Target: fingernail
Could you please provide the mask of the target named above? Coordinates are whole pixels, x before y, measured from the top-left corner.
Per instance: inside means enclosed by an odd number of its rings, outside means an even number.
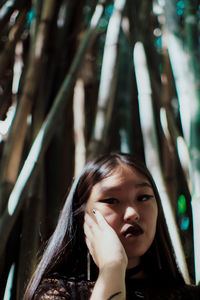
[[[96,210],[94,209],[91,211],[95,214],[96,214]]]

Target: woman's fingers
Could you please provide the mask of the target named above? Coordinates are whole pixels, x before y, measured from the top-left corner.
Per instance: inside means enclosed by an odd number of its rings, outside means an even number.
[[[92,249],[90,240],[86,237],[85,241],[90,253],[92,252]]]
[[[85,215],[85,223],[91,228],[92,228],[97,225],[96,224],[95,220],[93,220],[93,219],[87,212]]]
[[[93,232],[97,230],[99,230],[112,229],[107,222],[103,216],[99,211],[95,210],[93,210],[94,215],[95,219],[95,220],[87,213],[85,215],[84,229],[86,225],[87,232],[90,229]],[[88,230],[87,226],[89,228]],[[96,220],[96,222],[94,221]]]
[[[108,224],[103,216],[99,211],[95,210],[93,210],[94,215],[97,221],[97,222],[101,229],[104,229],[106,225],[107,228],[108,226]]]
[[[120,260],[123,264],[127,264],[127,257],[123,246],[119,238],[113,228],[108,224],[106,220],[103,216],[99,211],[95,210],[94,212],[94,216],[87,213],[85,213],[84,231],[86,239],[86,243],[90,253],[92,255],[93,259],[96,264],[100,269],[107,265],[118,263]]]
[[[86,213],[85,218],[84,226],[85,240],[86,244],[88,249],[90,253],[93,258],[93,259],[96,264],[95,258],[93,244],[94,238],[94,234],[93,230],[94,226],[98,226],[97,225],[93,219],[87,214]]]
[[[86,238],[90,241],[90,245],[92,241],[93,243],[94,237],[99,231],[100,233],[100,229],[97,223],[92,218],[87,212],[85,215],[84,229],[84,231]]]
[[[87,237],[86,237],[85,241],[90,254],[92,257],[95,263],[96,264],[97,264],[94,252],[94,250],[90,241]]]
[[[86,237],[90,239],[92,238],[92,233],[90,228],[86,222],[84,224],[84,232]]]

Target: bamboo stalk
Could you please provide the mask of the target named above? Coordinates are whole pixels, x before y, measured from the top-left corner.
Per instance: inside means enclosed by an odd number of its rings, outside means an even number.
[[[36,42],[37,35],[39,23],[40,23],[40,20],[42,8],[42,0],[33,0],[34,16],[33,25],[31,29],[32,37],[32,41],[35,42]]]
[[[2,158],[3,163],[1,164],[0,173],[0,181],[1,185],[7,183],[10,185],[14,185],[19,171],[19,166],[21,159],[22,152],[24,144],[24,140],[26,135],[27,129],[27,118],[31,112],[32,106],[34,102],[34,97],[37,90],[40,78],[37,73],[40,73],[43,66],[42,61],[49,31],[49,23],[53,16],[54,10],[55,0],[46,0],[43,5],[43,8],[35,46],[34,51],[32,54],[26,76],[22,94],[12,126],[9,135],[7,142],[5,145]],[[8,199],[2,199],[2,195],[5,194],[2,185],[0,197],[0,202],[4,202]]]
[[[191,128],[191,135],[189,147],[190,151],[192,168],[191,175],[193,187],[192,198],[193,223],[194,233],[194,241],[195,263],[195,278],[197,285],[200,281],[200,260],[199,256],[200,250],[200,239],[199,235],[200,221],[200,189],[199,185],[200,179],[200,140],[199,136],[200,120],[200,73],[199,60],[200,58],[198,48],[199,50],[198,36],[199,34],[197,26],[198,21],[197,20],[196,12],[194,8],[194,2],[192,1],[185,0],[185,18],[186,36],[186,40],[190,56],[190,66],[192,66],[196,97],[193,99],[193,105],[198,109],[192,111]],[[195,99],[197,103],[194,103]]]
[[[69,100],[68,95],[70,95],[79,69],[84,56],[89,47],[95,39],[97,30],[97,27],[104,9],[103,4],[98,4],[91,21],[91,24],[80,46],[71,66],[70,70],[65,79],[59,91],[51,109],[46,118],[32,146],[28,156],[20,173],[10,196],[7,207],[0,221],[0,264],[3,255],[8,237],[15,220],[19,213],[24,202],[24,197],[28,188],[33,181],[37,173],[41,163],[43,155],[56,129],[56,124],[59,120],[60,115]]]
[[[170,0],[165,7],[166,25],[167,44],[170,61],[172,68],[173,74],[175,79],[175,83],[179,100],[181,117],[183,130],[185,139],[189,146],[191,127],[190,129],[191,124],[190,99],[194,99],[196,98],[194,86],[194,82],[192,80],[193,76],[190,69],[189,70],[189,65],[188,56],[184,50],[184,46],[183,39],[181,35],[181,30],[177,20],[176,11],[173,1]],[[187,74],[187,76],[184,75]]]
[[[83,80],[82,79],[78,79],[76,83],[74,91],[73,104],[74,125],[74,129],[75,149],[75,167],[74,176],[76,177],[79,175],[85,164],[86,158],[85,138],[84,135],[85,124],[84,103],[85,99],[84,88]]]
[[[6,259],[8,255],[6,252],[6,250],[3,256],[0,264],[0,268],[1,282],[0,287],[1,285],[0,294],[1,299],[3,298],[4,292],[3,286],[4,287],[6,286],[7,278],[8,275],[6,263]]]
[[[37,255],[40,244],[39,241],[39,236],[41,223],[45,200],[44,193],[44,175],[43,170],[40,170],[34,185],[31,188],[31,193],[30,190],[26,197],[26,204],[24,208],[23,215],[23,225],[21,234],[20,245],[20,251],[18,261],[18,269],[15,275],[17,282],[17,295],[16,300],[21,300],[24,294],[25,284],[30,278],[34,271],[37,264]]]
[[[198,49],[199,49],[199,45],[198,38],[199,35],[198,28],[197,9],[194,0],[184,0],[185,5],[184,22],[186,33],[186,40],[187,50],[190,56],[190,64],[193,70],[194,74],[195,85],[197,92],[197,93],[200,98],[200,70],[199,61],[200,57]]]
[[[16,266],[19,253],[19,238],[21,226],[21,218],[19,217],[16,221],[14,226],[13,227],[8,240],[5,254],[4,269],[2,273],[0,273],[1,280],[0,283],[0,299],[3,299],[4,289],[6,285],[6,281],[8,285],[9,277],[8,279],[10,267],[14,264]],[[15,288],[15,282],[13,282],[14,286],[13,287],[13,291]],[[8,293],[7,296],[8,298]]]
[[[171,68],[167,47],[167,42],[165,26],[162,29],[162,50],[164,57],[164,65],[165,73],[161,75],[163,95],[161,101],[157,104],[160,108],[160,119],[164,135],[165,135],[166,139],[170,141],[171,146],[177,154],[177,155],[187,183],[187,187],[191,194],[192,190],[191,189],[191,180],[189,176],[189,171],[191,167],[191,161],[189,155],[189,151],[186,143],[176,123],[175,118],[171,105],[171,100],[173,96],[173,90],[174,80]],[[151,82],[154,86],[154,90],[156,94],[156,99],[160,99],[160,86],[154,81]]]
[[[140,112],[141,126],[143,135],[145,152],[145,156],[146,162],[157,184],[159,192],[161,196],[161,200],[167,223],[170,235],[171,236],[178,264],[186,282],[190,282],[187,266],[184,253],[175,218],[171,204],[169,199],[165,190],[165,186],[161,169],[159,158],[159,151],[156,130],[154,120],[154,116],[152,102],[152,94],[149,75],[148,73],[147,66],[146,58],[144,50],[142,43],[137,42],[135,46],[134,51],[134,62],[136,74],[136,78],[138,89],[138,96]]]
[[[107,31],[104,49],[103,60],[102,64],[101,77],[99,89],[97,109],[96,117],[94,126],[94,130],[89,145],[88,158],[90,159],[100,153],[104,151],[109,126],[113,107],[116,86],[117,78],[118,52],[118,43],[123,11],[127,0],[115,0],[113,13],[110,19]]]
[[[130,46],[130,38],[129,33],[125,33],[121,31],[120,38],[119,63],[118,72],[119,74],[117,82],[115,101],[113,111],[111,123],[111,127],[109,133],[109,141],[110,151],[113,151],[113,149],[120,149],[121,152],[128,153],[135,151],[134,146],[135,140],[133,137],[133,131],[135,131],[137,122],[134,118],[134,125],[132,124],[133,118],[133,107],[135,107],[132,101],[133,80],[132,75],[132,68],[133,66],[129,63],[132,59],[132,50]],[[122,23],[123,26],[123,22],[129,22],[123,18]],[[130,26],[126,23],[127,27]],[[115,130],[112,129],[115,128]]]
[[[5,72],[9,64],[12,59],[12,55],[16,44],[21,35],[26,23],[26,16],[27,12],[25,9],[19,16],[16,22],[16,23],[11,30],[9,34],[9,38],[2,53],[0,55],[0,80],[5,74]]]
[[[6,27],[7,30],[9,27],[9,21],[12,14],[15,10],[21,11],[26,10],[27,12],[30,7],[31,0],[16,0],[11,3],[8,3],[7,7],[0,8],[1,9],[0,24],[0,36]],[[1,5],[3,6],[1,2],[0,7]]]
[[[46,201],[45,192],[45,182],[44,163],[41,163],[40,170],[36,178],[25,197],[25,204],[23,208],[23,213],[22,217],[23,219],[21,236],[20,243],[20,248],[17,271],[15,275],[15,280],[17,281],[16,294],[16,300],[21,300],[24,294],[25,284],[30,278],[34,271],[37,263],[37,256],[38,250],[40,246],[39,235],[43,231],[41,227],[42,222],[45,218],[44,212],[45,208],[45,199]],[[45,70],[43,70],[43,74],[41,74],[41,83],[39,94],[36,101],[32,115],[31,137],[29,143],[32,144],[36,137],[43,122],[45,114],[46,109],[45,94]]]
[[[47,183],[49,187],[47,193],[48,202],[49,204],[47,208],[48,232],[51,233],[55,226],[58,215],[58,210],[60,206],[60,201],[66,193],[66,191],[70,184],[74,174],[74,145],[73,122],[72,106],[73,92],[73,86],[71,86],[71,91],[68,95],[69,100],[66,107],[60,115],[60,120],[54,136],[48,149],[48,154],[46,159],[46,163],[48,166]],[[62,1],[62,5],[60,7],[57,20],[57,26],[58,26],[56,39],[52,47],[51,56],[48,60],[52,63],[48,67],[48,76],[47,91],[48,89],[47,101],[52,102],[66,75],[69,70],[70,65],[73,60],[78,44],[80,41],[80,32],[82,21],[82,17],[84,0],[76,0],[72,1]],[[55,161],[54,157],[58,157]],[[79,8],[77,11],[77,4]]]
[[[183,129],[186,142],[188,146],[191,159],[191,164],[190,175],[192,182],[192,201],[193,223],[195,258],[195,271],[196,283],[200,282],[200,261],[199,257],[200,249],[200,240],[199,236],[200,220],[199,216],[200,198],[200,154],[199,131],[200,117],[199,119],[200,111],[200,98],[199,87],[195,84],[200,80],[199,76],[194,69],[194,63],[192,63],[194,56],[190,53],[186,52],[182,39],[177,34],[180,30],[176,14],[176,6],[175,1],[171,0],[166,2],[165,6],[165,10],[167,33],[169,55],[174,75],[179,102]],[[187,27],[193,26],[193,24],[186,24]],[[188,28],[189,33],[192,28]],[[191,41],[191,38],[187,38]],[[192,106],[191,103],[191,98],[192,100]],[[192,41],[193,46],[194,41]]]
[[[82,3],[84,0],[79,1],[75,0],[73,1],[65,1],[60,7],[58,14],[58,21],[57,19],[58,26],[56,40],[52,48],[52,54],[49,60],[52,63],[48,67],[49,71],[48,78],[48,84],[47,88],[48,92],[46,98],[47,96],[47,101],[52,101],[54,98],[56,93],[60,87],[64,78],[69,70],[70,65],[72,61],[78,45],[80,41],[80,39],[77,33],[80,29],[80,22],[75,21],[80,19],[83,5]],[[79,9],[77,11],[77,5],[79,5]],[[62,17],[59,15],[62,14]]]
[[[4,120],[6,117],[6,115],[11,104],[12,100],[12,75],[13,74],[9,75],[4,86],[4,91],[2,95],[0,95],[0,120]]]
[[[161,76],[161,82],[157,80],[152,75],[151,80],[153,77],[152,85],[155,97],[155,101],[157,108],[157,122],[161,125],[162,129],[162,136],[160,139],[162,143],[161,147],[162,151],[161,155],[162,159],[162,165],[163,175],[166,185],[167,191],[173,209],[175,215],[177,211],[177,194],[179,190],[180,185],[180,181],[177,177],[177,173],[180,161],[177,150],[177,139],[180,134],[175,136],[175,132],[177,133],[178,129],[176,123],[174,119],[173,112],[171,104],[171,100],[173,99],[174,89],[173,78],[169,58],[167,49],[166,38],[166,33],[164,28],[162,28],[162,59],[163,63],[162,72],[158,77],[159,79]],[[169,120],[170,118],[170,128],[169,125]]]
[[[6,9],[4,9],[4,15],[3,13],[1,14],[0,23],[0,37],[1,35],[4,30],[5,26],[8,22],[15,8],[14,4],[13,6],[8,7],[6,11]]]
[[[0,8],[5,5],[5,3],[9,0],[2,0],[0,4]]]

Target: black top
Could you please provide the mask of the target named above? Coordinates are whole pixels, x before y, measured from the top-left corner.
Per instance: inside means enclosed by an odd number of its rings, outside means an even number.
[[[184,285],[169,285],[167,281],[162,283],[157,284],[149,279],[126,279],[126,285],[127,295],[126,300],[143,300],[141,299],[150,300],[200,300],[200,286]],[[89,300],[92,290],[94,286],[95,282],[85,280],[67,279],[58,275],[59,274],[53,274],[52,276],[47,278],[43,279],[36,292],[33,299],[38,300]]]

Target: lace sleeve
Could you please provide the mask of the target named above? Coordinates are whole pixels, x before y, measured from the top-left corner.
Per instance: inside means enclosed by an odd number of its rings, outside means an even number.
[[[35,293],[33,300],[84,300],[88,300],[90,297],[95,283],[94,282],[81,280],[81,281],[74,279],[70,278],[72,279],[67,280],[60,277],[56,277],[58,278],[47,278],[43,279],[41,283]]]
[[[33,300],[70,300],[71,298],[70,294],[63,282],[59,279],[45,278],[41,283],[35,293]]]

